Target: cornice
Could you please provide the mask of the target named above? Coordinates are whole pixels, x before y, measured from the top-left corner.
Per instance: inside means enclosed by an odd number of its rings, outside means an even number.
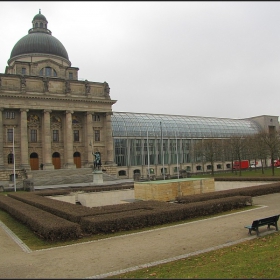
[[[91,99],[87,96],[83,98],[76,97],[78,98],[66,96],[68,97],[43,95],[38,96],[34,96],[28,95],[28,93],[19,94],[7,93],[0,92],[0,98],[4,97],[9,98],[32,99],[45,100],[64,101],[71,101],[75,102],[80,101],[78,102],[93,103],[99,103],[114,104],[118,101],[117,100],[105,99],[95,99],[97,98]]]

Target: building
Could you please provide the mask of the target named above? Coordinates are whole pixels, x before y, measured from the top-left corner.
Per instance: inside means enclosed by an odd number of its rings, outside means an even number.
[[[27,35],[23,37],[14,45],[4,74],[0,74],[0,93],[1,107],[0,122],[2,130],[0,136],[0,182],[12,174],[14,158],[18,176],[21,170],[37,170],[42,163],[44,169],[56,169],[65,168],[72,169],[92,166],[93,158],[92,152],[99,151],[102,156],[102,164],[108,174],[116,174],[116,167],[114,163],[111,119],[112,111],[112,106],[116,101],[110,99],[110,89],[107,82],[100,82],[82,81],[78,79],[79,68],[72,66],[65,48],[61,42],[53,36],[51,31],[47,28],[48,22],[45,16],[40,12],[32,19],[32,26]]]
[[[240,137],[240,136],[253,135],[261,131],[266,131],[279,130],[278,116],[271,116],[265,115],[247,119],[234,119],[171,115],[130,113],[126,112],[114,112],[112,118],[112,124],[114,147],[115,162],[116,162],[119,176],[131,178],[137,173],[144,177],[150,174],[159,177],[164,173],[173,176],[178,174],[179,170],[185,170],[192,173],[203,172],[211,170],[210,162],[204,162],[195,156],[194,150],[195,144],[204,139],[218,139],[223,140],[233,136]],[[230,157],[222,157],[215,162],[214,171],[226,171],[232,169],[232,162]]]
[[[53,36],[48,27],[48,22],[45,16],[40,12],[32,19],[32,29],[14,45],[4,73],[0,73],[0,123],[2,130],[0,137],[0,181],[12,180],[15,171],[17,176],[23,178],[26,170],[37,170],[41,166],[45,169],[73,169],[91,167],[93,162],[93,152],[101,152],[102,166],[108,174],[131,178],[136,172],[146,176],[152,169],[157,176],[164,170],[172,175],[178,173],[178,169],[186,169],[192,172],[200,171],[195,167],[199,165],[191,156],[192,143],[197,139],[212,138],[225,138],[235,135],[255,134],[262,129],[269,130],[274,129],[279,130],[278,116],[260,116],[242,120],[195,117],[117,112],[112,113],[112,105],[117,101],[110,98],[110,88],[107,82],[80,81],[78,75],[79,68],[72,66],[67,51],[61,42]],[[229,168],[227,161],[217,162],[216,168],[225,170]],[[151,148],[147,150],[147,141]]]

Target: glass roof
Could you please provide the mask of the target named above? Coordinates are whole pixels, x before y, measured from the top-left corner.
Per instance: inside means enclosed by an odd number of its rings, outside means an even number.
[[[206,138],[210,137],[221,138],[226,138],[232,136],[237,136],[254,134],[259,132],[261,128],[256,122],[248,119],[229,119],[225,118],[203,117],[191,116],[171,115],[123,112],[113,112],[112,119],[112,125],[113,137],[147,137],[147,132],[149,137],[160,137],[162,132],[163,137],[174,138]]]

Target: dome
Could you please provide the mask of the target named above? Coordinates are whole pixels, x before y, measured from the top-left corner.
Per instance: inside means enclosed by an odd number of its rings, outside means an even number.
[[[39,14],[35,15],[32,22],[33,26],[28,32],[28,34],[20,39],[14,46],[11,52],[9,61],[14,57],[21,55],[36,53],[43,54],[54,55],[62,57],[69,60],[67,51],[63,45],[58,39],[53,36],[51,32],[47,27],[48,22],[45,16],[41,14],[41,10],[39,10]]]
[[[39,14],[35,15],[33,19],[33,21],[38,20],[42,20],[46,21],[46,17],[39,12]]]
[[[61,42],[53,36],[46,33],[43,33],[37,32],[35,33],[31,33],[25,36],[18,41],[13,48],[11,52],[10,59],[11,59],[16,56],[26,54],[36,53],[49,54],[59,56],[69,60],[67,51]]]

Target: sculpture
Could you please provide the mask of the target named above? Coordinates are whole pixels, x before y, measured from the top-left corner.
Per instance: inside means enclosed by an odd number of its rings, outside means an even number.
[[[101,166],[101,155],[99,151],[98,151],[94,153],[92,151],[93,156],[94,154],[95,159],[93,163],[94,170],[96,170],[96,168],[99,170]]]

